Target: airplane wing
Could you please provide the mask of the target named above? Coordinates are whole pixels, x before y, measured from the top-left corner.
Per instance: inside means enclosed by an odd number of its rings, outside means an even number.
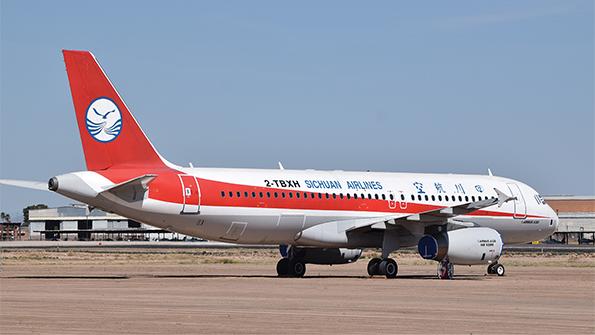
[[[5,185],[7,185],[17,187],[26,188],[44,191],[49,191],[47,182],[30,181],[20,180],[0,179],[0,184]]]

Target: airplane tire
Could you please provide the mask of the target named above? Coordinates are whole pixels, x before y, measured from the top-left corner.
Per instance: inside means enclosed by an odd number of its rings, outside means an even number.
[[[288,276],[289,274],[289,269],[290,263],[288,258],[281,258],[278,262],[276,268],[278,276],[281,277]]]
[[[386,277],[390,279],[395,278],[396,278],[398,271],[398,266],[395,260],[391,258],[387,258],[387,259],[382,262],[384,262],[384,266],[383,271]]]
[[[371,276],[372,276],[380,274],[379,269],[379,264],[381,261],[381,259],[379,258],[372,258],[369,262],[367,266],[367,271],[370,277]]]
[[[291,276],[295,277],[300,278],[304,276],[306,271],[306,264],[300,261],[292,261],[294,262],[290,262],[290,268]]]
[[[504,276],[505,272],[505,269],[503,265],[499,264],[495,266],[493,270],[495,274],[497,274],[499,276]]]

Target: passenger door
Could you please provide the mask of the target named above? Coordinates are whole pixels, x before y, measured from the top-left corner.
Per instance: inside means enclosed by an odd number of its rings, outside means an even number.
[[[513,217],[519,219],[523,219],[527,217],[527,212],[526,203],[521,191],[519,187],[516,183],[508,183],[507,185],[513,197],[516,197],[516,200],[514,200],[514,213]]]

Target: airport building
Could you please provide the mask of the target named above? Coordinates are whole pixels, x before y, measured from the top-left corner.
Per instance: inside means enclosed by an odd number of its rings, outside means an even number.
[[[29,239],[64,240],[141,240],[146,241],[153,240],[182,240],[187,239],[185,235],[170,232],[166,230],[160,229],[111,213],[96,209],[91,210],[85,205],[73,205],[54,208],[29,210]]]
[[[567,243],[591,243],[595,244],[595,196],[546,196],[545,200],[556,212],[559,218],[559,225],[556,232],[551,236],[552,240]]]

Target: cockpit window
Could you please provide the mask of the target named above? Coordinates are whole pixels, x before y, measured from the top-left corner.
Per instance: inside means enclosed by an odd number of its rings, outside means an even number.
[[[535,201],[536,199],[537,204],[545,205],[546,204],[545,200],[541,195],[537,194],[535,194],[534,197]]]

